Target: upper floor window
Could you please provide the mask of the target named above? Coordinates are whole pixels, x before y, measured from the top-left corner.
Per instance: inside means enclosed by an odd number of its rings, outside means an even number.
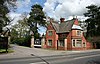
[[[81,35],[81,31],[79,30],[77,30],[77,35],[80,36]]]
[[[48,31],[48,35],[51,36],[53,35],[53,31]]]

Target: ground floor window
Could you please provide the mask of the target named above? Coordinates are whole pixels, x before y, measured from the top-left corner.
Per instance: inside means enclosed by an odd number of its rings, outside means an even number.
[[[82,47],[82,40],[80,39],[72,39],[72,46],[75,47]]]
[[[86,47],[86,42],[83,42],[83,47]]]
[[[82,47],[82,40],[77,40],[76,43],[76,47]]]
[[[75,40],[73,40],[73,44],[72,42],[73,47],[75,47]]]
[[[48,40],[48,46],[52,46],[52,40]]]
[[[64,46],[64,40],[59,40],[59,46],[65,47]]]

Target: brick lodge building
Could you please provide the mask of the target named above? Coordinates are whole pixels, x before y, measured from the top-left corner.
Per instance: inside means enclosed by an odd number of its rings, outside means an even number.
[[[52,20],[50,20],[47,26],[46,36],[45,39],[45,43],[43,47],[44,48],[50,48],[58,50],[86,50],[91,48],[92,47],[91,43],[87,42],[87,41],[84,36],[83,34],[83,30],[79,25],[78,19],[75,19],[75,18],[71,20],[67,21],[66,22],[64,18],[61,18],[60,21],[60,23],[56,21]]]

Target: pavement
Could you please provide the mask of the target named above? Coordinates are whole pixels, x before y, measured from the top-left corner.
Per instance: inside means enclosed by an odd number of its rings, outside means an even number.
[[[96,51],[94,52],[99,51],[100,51],[100,49],[94,49],[81,51],[69,51],[55,50],[51,50],[39,48],[32,48],[26,47],[15,45],[11,45],[11,46],[14,51],[13,53],[4,54],[0,54],[0,59],[4,58],[2,59],[13,58],[18,58],[27,57],[38,56],[42,57],[40,56],[49,56],[62,55],[74,54],[81,53],[92,52]]]

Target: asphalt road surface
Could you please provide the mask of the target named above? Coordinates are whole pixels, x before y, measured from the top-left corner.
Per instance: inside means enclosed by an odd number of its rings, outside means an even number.
[[[80,53],[74,54],[60,55],[45,56],[37,56],[33,54],[31,54],[31,57],[26,57],[18,58],[14,58],[0,59],[0,64],[100,64],[100,51],[94,51],[94,52]]]

